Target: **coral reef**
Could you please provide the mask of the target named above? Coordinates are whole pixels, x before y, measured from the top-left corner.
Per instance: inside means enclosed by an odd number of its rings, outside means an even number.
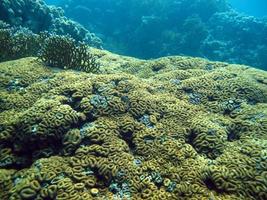
[[[96,60],[96,57],[92,54],[90,52],[89,46],[84,43],[80,43],[76,44],[74,39],[64,36],[59,36],[55,35],[47,38],[42,46],[42,49],[39,55],[39,59],[43,61],[46,64],[50,66],[59,68],[70,69],[70,68],[87,72],[97,72],[99,69],[99,65]]]
[[[94,34],[90,32],[78,23],[64,17],[64,12],[61,8],[52,6],[47,6],[43,0],[37,0],[39,1],[31,0],[25,1],[17,0],[7,1],[9,0],[4,0],[0,2],[0,19],[9,24],[13,26],[21,26],[30,30],[35,33],[39,33],[43,31],[49,31],[50,33],[54,33],[64,35],[69,35],[78,41],[83,41],[95,47],[100,48],[102,44],[101,40]]]
[[[40,49],[44,39],[45,39],[44,34],[40,34],[40,35],[35,34],[28,29],[24,28],[12,28],[7,24],[6,24],[1,21],[0,22],[0,61],[4,61],[21,58],[29,56],[37,56],[39,49]]]
[[[45,67],[37,58],[28,58],[0,63],[0,199],[6,200],[33,199],[43,200],[54,199],[62,200],[87,199],[162,199],[192,200],[196,199],[241,200],[251,199],[258,200],[265,200],[267,187],[266,177],[267,121],[267,73],[247,66],[208,61],[203,59],[177,56],[146,61],[112,54],[108,52],[92,48],[91,52],[98,57],[101,74],[94,74],[72,70],[57,69]]]
[[[236,12],[228,5],[226,0],[152,0],[130,0],[126,1],[120,0],[82,0],[78,1],[72,0],[60,0],[67,16],[79,22],[94,32],[98,33],[103,41],[105,49],[125,55],[135,56],[141,58],[154,58],[171,55],[180,55],[197,56],[219,61],[223,61],[233,63],[245,64],[263,69],[266,69],[267,61],[266,20],[244,15]]]
[[[267,62],[267,43],[266,39],[267,29],[267,23],[266,19],[261,19],[239,13],[235,11],[228,5],[226,0],[181,0],[173,1],[159,0],[155,1],[147,0],[141,2],[137,0],[120,1],[116,0],[82,0],[78,1],[70,0],[61,0],[61,8],[46,5],[43,0],[36,1],[32,0],[25,1],[17,0],[8,1],[4,0],[0,2],[0,20],[11,25],[17,27],[21,26],[30,30],[34,33],[38,34],[43,31],[59,35],[68,35],[77,41],[84,42],[91,46],[99,48],[104,48],[123,55],[128,55],[143,58],[155,58],[163,56],[176,55],[180,55],[197,56],[213,60],[249,65],[266,70]],[[0,29],[6,26],[0,22]],[[29,34],[29,38],[33,34]]]
[[[68,69],[70,68],[87,72],[98,72],[99,68],[99,64],[96,60],[96,57],[90,53],[90,49],[89,45],[84,42],[78,42],[74,39],[69,36],[63,36],[59,35],[51,34],[47,32],[43,32],[39,34],[35,34],[28,29],[22,28],[11,27],[7,24],[0,21],[0,61],[4,61],[26,57],[34,56],[38,56],[41,61],[50,66],[55,67],[61,68]]]
[[[208,36],[203,42],[201,47],[202,55],[207,55],[208,58],[218,60],[223,60],[234,63],[240,63],[245,64],[252,65],[256,67],[260,67],[266,70],[267,62],[266,56],[267,50],[267,40],[265,36],[267,33],[267,29],[266,20],[244,15],[233,11],[229,12],[216,13],[211,17],[207,26],[210,31]]]

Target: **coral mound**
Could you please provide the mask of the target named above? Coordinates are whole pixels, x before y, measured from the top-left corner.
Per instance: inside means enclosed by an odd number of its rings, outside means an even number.
[[[0,63],[0,199],[7,200],[31,199],[44,200],[55,199],[59,200],[114,199],[176,199],[180,200],[211,199],[233,200],[248,199],[267,200],[267,135],[267,73],[250,67],[210,61],[198,58],[182,57],[169,57],[147,61],[115,55],[105,51],[91,50],[100,62],[101,74],[92,74],[70,70],[47,68],[35,58],[28,58]]]

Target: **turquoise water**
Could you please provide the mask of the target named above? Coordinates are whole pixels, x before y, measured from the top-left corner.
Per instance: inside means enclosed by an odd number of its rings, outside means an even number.
[[[223,61],[234,63],[245,64],[265,69],[267,65],[267,36],[266,20],[262,19],[267,13],[267,2],[262,0],[251,1],[247,0],[242,1],[238,0],[203,0],[199,1],[193,0],[177,1],[171,0],[147,1],[129,0],[131,1],[101,0],[97,1],[93,0],[67,1],[66,0],[56,1],[51,0],[46,2],[48,3],[61,6],[65,11],[65,15],[80,23],[89,30],[95,33],[103,42],[103,48],[119,54],[137,57],[147,59],[171,55],[183,55],[204,57],[213,60]]]
[[[228,0],[228,1],[234,9],[235,9],[240,12],[257,17],[263,17],[267,15],[267,1],[265,0]],[[62,0],[46,0],[44,1],[48,4],[55,5],[59,5],[61,1]],[[77,4],[79,2],[76,0]],[[64,4],[64,1],[63,2]]]
[[[229,0],[230,3],[237,11],[242,12],[246,14],[251,15],[257,17],[262,17],[267,16],[267,1],[265,0]]]

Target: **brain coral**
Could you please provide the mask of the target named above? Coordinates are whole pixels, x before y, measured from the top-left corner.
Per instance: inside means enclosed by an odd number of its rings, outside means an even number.
[[[56,69],[44,67],[35,57],[0,63],[0,199],[7,200],[32,199],[43,200],[56,199],[61,200],[84,199],[173,199],[184,200],[200,199],[241,200],[252,199],[266,200],[267,188],[267,137],[267,73],[247,66],[234,65],[187,57],[169,57],[147,61],[114,55],[105,51],[93,50],[100,63],[101,74],[91,74],[69,70]]]

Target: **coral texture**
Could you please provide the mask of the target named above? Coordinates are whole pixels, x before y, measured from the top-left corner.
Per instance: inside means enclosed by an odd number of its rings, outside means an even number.
[[[35,199],[39,200],[114,199],[168,199],[187,200],[202,199],[235,200],[265,200],[267,187],[266,161],[267,155],[267,73],[247,66],[229,64],[188,57],[167,57],[155,60],[146,61],[115,55],[105,51],[91,49],[98,58],[101,66],[101,74],[92,74],[70,70],[47,68],[35,58],[28,58],[0,63],[0,200],[20,200]]]
[[[99,68],[99,64],[96,57],[90,52],[90,48],[88,44],[84,42],[77,41],[69,36],[66,36],[51,34],[47,32],[43,32],[39,34],[35,34],[27,28],[15,27],[11,27],[7,24],[0,21],[0,61],[5,61],[12,60],[25,57],[36,56],[47,65],[60,68],[81,70],[87,72],[98,72]]]
[[[95,47],[101,47],[101,41],[95,34],[91,33],[80,24],[69,19],[64,16],[64,12],[61,8],[52,6],[47,6],[43,0],[29,0],[25,1],[19,0],[2,0],[0,3],[0,19],[9,24],[13,26],[21,26],[27,28],[35,33],[39,33],[43,31],[49,31],[50,33],[54,33],[62,35],[69,35],[78,41],[83,41]]]
[[[26,28],[14,28],[16,27],[11,28],[9,25],[4,23],[0,20],[0,61],[4,61],[21,58],[29,56],[37,56],[39,50],[44,42],[45,37],[46,38],[44,33],[40,34],[41,35],[35,34],[33,32]]]
[[[78,42],[80,43],[76,44],[75,40],[69,37],[65,36],[59,36],[55,35],[47,38],[44,41],[41,51],[39,55],[39,59],[49,66],[67,69],[73,68],[71,69],[81,70],[87,72],[97,72],[99,69],[99,65],[97,61],[95,56],[90,52],[89,46],[84,43]]]

